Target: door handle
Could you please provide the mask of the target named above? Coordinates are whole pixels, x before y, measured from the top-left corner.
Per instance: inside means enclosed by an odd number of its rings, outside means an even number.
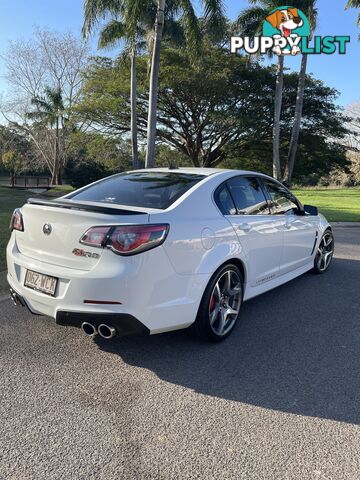
[[[246,223],[240,223],[242,224],[238,225],[238,230],[246,232],[250,231],[252,227],[251,226],[250,224]]]

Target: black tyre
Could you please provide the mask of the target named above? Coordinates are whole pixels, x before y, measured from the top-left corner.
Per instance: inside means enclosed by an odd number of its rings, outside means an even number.
[[[238,267],[233,264],[226,264],[218,269],[213,276],[207,286],[201,301],[195,322],[191,327],[192,331],[200,338],[212,341],[221,341],[230,335],[238,320],[243,297],[243,277]]]
[[[319,274],[325,273],[329,267],[331,263],[333,257],[334,251],[334,238],[333,234],[330,230],[326,230],[323,235],[320,241],[315,258],[313,272]]]

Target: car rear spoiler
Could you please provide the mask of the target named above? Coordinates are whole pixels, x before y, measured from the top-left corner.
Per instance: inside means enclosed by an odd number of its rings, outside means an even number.
[[[36,198],[29,198],[27,201],[28,204],[60,208],[76,210],[80,210],[90,212],[94,212],[107,214],[112,215],[138,215],[145,214],[148,212],[140,212],[138,211],[121,209],[104,206],[84,204],[66,200],[52,200]]]

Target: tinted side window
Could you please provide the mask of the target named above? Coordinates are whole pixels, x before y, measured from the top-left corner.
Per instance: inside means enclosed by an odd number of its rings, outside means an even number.
[[[238,213],[238,214],[249,215],[265,215],[270,213],[269,210],[268,204],[258,181],[255,177],[237,177],[231,179],[227,182],[231,195],[235,203]]]
[[[262,180],[270,199],[270,205],[272,214],[277,214],[296,213],[298,210],[298,206],[295,197],[285,188],[275,183],[268,180]]]
[[[236,209],[226,184],[224,184],[221,186],[216,190],[214,198],[217,205],[223,215],[236,215]]]

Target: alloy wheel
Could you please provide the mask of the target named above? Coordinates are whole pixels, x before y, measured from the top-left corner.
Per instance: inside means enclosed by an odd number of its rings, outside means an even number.
[[[318,270],[322,272],[326,270],[330,264],[334,253],[334,240],[333,236],[331,232],[326,232],[323,236],[321,240],[317,251],[316,260],[315,259]]]
[[[210,297],[209,308],[209,313],[210,327],[215,334],[219,336],[224,336],[232,329],[238,317],[241,305],[242,295],[242,287],[241,280],[236,271],[228,269],[218,279],[214,287]]]

